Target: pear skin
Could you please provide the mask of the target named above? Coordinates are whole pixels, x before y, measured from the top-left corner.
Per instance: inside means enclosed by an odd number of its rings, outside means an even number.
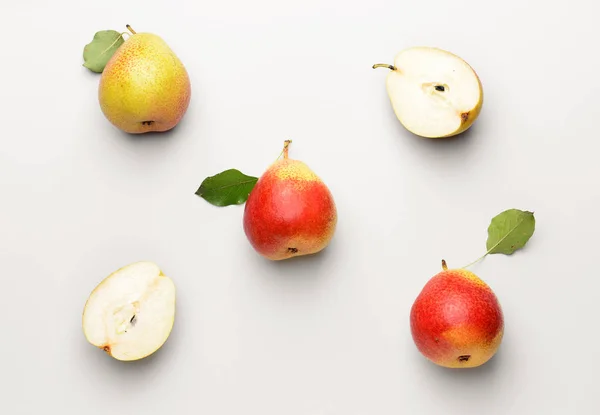
[[[475,274],[464,269],[447,269],[444,261],[444,269],[429,280],[416,299],[411,309],[410,318],[411,333],[418,350],[428,359],[437,365],[449,368],[472,368],[482,365],[491,359],[500,347],[504,332],[504,319],[502,309],[496,296],[489,286]]]
[[[332,194],[322,180],[302,161],[289,159],[287,146],[290,142],[286,141],[283,157],[270,166],[259,179],[250,193],[245,205],[243,223],[245,233],[250,243],[257,252],[266,258],[277,261],[299,256],[315,254],[327,247],[333,237],[337,223],[337,210]]]
[[[125,132],[133,134],[168,131],[173,128],[180,122],[187,110],[191,97],[191,85],[189,76],[181,61],[161,37],[150,33],[137,33],[130,28],[133,34],[118,48],[107,64],[101,76],[98,95],[101,110],[108,120],[115,126]]]

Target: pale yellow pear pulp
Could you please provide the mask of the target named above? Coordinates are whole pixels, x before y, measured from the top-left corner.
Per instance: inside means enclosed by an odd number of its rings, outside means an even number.
[[[406,129],[417,135],[428,138],[444,138],[458,135],[469,129],[479,116],[483,103],[483,88],[479,77],[470,65],[458,56],[448,51],[433,47],[410,47],[397,54],[392,65],[377,65],[373,67],[387,67],[391,70],[387,76],[386,87],[393,110],[398,119]]]
[[[128,133],[137,134],[151,132],[163,132],[172,129],[180,122],[187,110],[191,96],[190,78],[183,64],[173,51],[161,37],[150,33],[135,33],[129,37],[110,59],[103,71],[99,86],[99,100],[102,112],[113,125]]]
[[[174,325],[176,309],[176,290],[173,280],[165,275],[155,263],[148,261],[140,261],[118,269],[100,282],[91,292],[85,304],[82,319],[82,328],[87,341],[105,352],[116,360],[129,361],[142,359],[152,354],[162,347],[169,337]]]

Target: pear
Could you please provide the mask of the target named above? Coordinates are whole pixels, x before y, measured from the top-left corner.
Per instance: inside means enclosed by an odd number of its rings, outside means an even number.
[[[409,131],[419,136],[429,138],[443,138],[457,135],[469,129],[479,116],[483,103],[483,88],[478,76],[471,66],[461,58],[450,52],[434,47],[413,47],[404,50],[397,54],[393,65],[385,64],[376,64],[372,68],[386,68],[390,69],[386,82],[386,88],[394,113],[402,125]]]
[[[333,237],[337,223],[337,210],[332,194],[324,183],[304,162],[288,158],[288,147],[291,141],[286,139],[282,156],[264,172],[251,191],[245,204],[243,226],[247,238],[254,249],[265,258],[276,261],[301,256],[315,254],[327,247]]]
[[[133,134],[168,131],[176,126],[186,113],[191,97],[191,88],[190,79],[184,65],[162,38],[153,33],[137,33],[127,25],[132,34],[115,52],[106,65],[101,76],[98,95],[101,109],[106,118],[115,126],[125,132]]]
[[[449,368],[471,368],[483,365],[493,357],[499,348],[504,335],[504,319],[502,309],[496,296],[490,287],[474,273],[464,269],[448,269],[446,263],[442,260],[443,270],[428,281],[413,303],[410,314],[410,323],[412,338],[421,354],[437,365]]]
[[[165,343],[171,332],[174,324],[176,297],[176,290],[173,282],[169,277],[165,276],[156,264],[146,261],[142,261],[125,266],[114,272],[100,282],[91,293],[84,307],[82,322],[84,335],[88,342],[104,351],[113,358],[122,361],[130,361],[142,359],[154,353]]]

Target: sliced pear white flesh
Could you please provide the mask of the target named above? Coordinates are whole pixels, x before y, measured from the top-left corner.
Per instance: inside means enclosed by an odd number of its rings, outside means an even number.
[[[159,267],[151,262],[137,262],[119,269],[100,282],[91,293],[84,307],[82,327],[86,338],[92,345],[100,348],[117,360],[130,361],[144,358],[155,352],[165,343],[171,332],[174,324],[176,292],[173,281],[162,273]]]
[[[450,52],[435,47],[414,47],[403,50],[395,56],[394,65],[376,64],[374,68],[384,67],[391,70],[386,79],[386,87],[395,115],[406,129],[419,136],[430,138],[440,138],[453,136],[462,133],[472,126],[479,115],[483,104],[483,91],[481,82],[474,69],[461,58]]]

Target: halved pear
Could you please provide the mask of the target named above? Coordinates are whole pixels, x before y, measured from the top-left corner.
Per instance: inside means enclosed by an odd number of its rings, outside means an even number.
[[[162,273],[159,267],[151,262],[144,261],[131,264],[116,271],[100,282],[91,293],[84,307],[82,324],[85,337],[93,345],[103,350],[117,360],[130,361],[145,358],[160,348],[167,340],[174,324],[176,292],[173,281]]]
[[[483,89],[480,79],[471,66],[455,54],[438,48],[421,46],[405,49],[396,55],[393,65],[377,64],[372,68],[386,67],[392,71],[387,76],[386,87],[395,115],[406,129],[419,136],[430,138],[440,138],[458,135],[471,127],[479,115],[483,104]]]

